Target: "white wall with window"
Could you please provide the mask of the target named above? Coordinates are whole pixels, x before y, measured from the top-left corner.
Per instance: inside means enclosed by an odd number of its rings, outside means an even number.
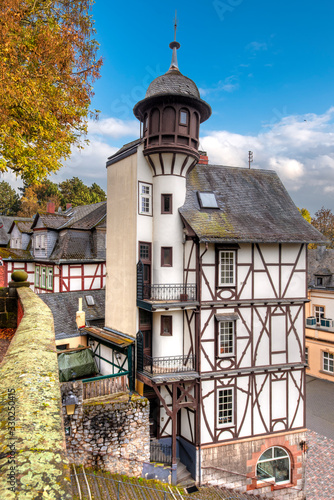
[[[232,286],[236,285],[235,280],[236,253],[234,252],[236,251],[224,250],[219,251],[218,266],[218,286]]]

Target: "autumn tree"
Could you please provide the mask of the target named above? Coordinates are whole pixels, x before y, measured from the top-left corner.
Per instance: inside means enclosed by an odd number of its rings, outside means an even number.
[[[17,214],[19,207],[19,196],[13,188],[5,181],[0,181],[0,214],[5,215],[12,216]]]
[[[303,217],[307,222],[311,223],[312,221],[311,215],[309,211],[305,208],[301,208],[301,209],[297,207],[299,212],[300,212]]]
[[[315,213],[315,217],[312,220],[312,225],[317,229],[330,241],[329,248],[334,248],[334,215],[331,210],[323,207]]]
[[[95,32],[90,11],[93,0],[0,0],[0,114],[1,118],[0,141],[0,172],[10,169],[29,183],[35,183],[62,166],[62,161],[70,157],[72,146],[80,146],[81,137],[87,132],[87,119],[92,95],[92,84],[99,75],[100,61],[96,56],[98,44],[93,37]]]

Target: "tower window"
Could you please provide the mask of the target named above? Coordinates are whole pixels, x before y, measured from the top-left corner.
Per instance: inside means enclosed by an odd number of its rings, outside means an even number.
[[[188,123],[188,112],[184,110],[181,110],[180,113],[180,124],[183,125],[187,125]]]
[[[161,213],[164,214],[172,214],[172,194],[162,194],[161,197]]]
[[[172,267],[172,247],[162,247],[161,250],[161,267]]]

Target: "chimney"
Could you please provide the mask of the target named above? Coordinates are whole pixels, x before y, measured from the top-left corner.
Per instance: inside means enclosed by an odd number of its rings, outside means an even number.
[[[70,203],[66,203],[66,210],[70,210],[68,209],[72,208],[72,204]]]
[[[85,326],[85,313],[82,309],[82,298],[79,298],[79,305],[78,310],[76,313],[76,323],[78,328],[81,328]]]
[[[200,160],[199,158],[198,164],[203,165],[208,165],[208,158],[207,153],[203,151],[199,151],[200,155]]]
[[[49,213],[55,213],[55,202],[51,201],[48,201],[47,204],[46,211]]]

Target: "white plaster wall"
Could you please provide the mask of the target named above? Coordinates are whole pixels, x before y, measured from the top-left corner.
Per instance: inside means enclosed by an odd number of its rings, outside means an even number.
[[[201,416],[200,420],[201,430],[201,443],[209,443],[212,439],[208,430],[205,420],[207,420],[210,428],[214,431],[214,419],[215,403],[214,382],[210,380],[211,381],[202,381],[202,396],[209,395],[203,399],[203,408],[201,408]]]
[[[168,416],[166,412],[164,407],[160,404],[160,419],[158,423],[158,426],[159,424],[161,430],[163,429],[169,417]],[[167,405],[169,405],[169,408],[172,409],[172,399],[169,392],[167,390],[164,386],[161,386],[161,394],[162,396],[165,400]],[[163,436],[170,436],[172,433],[172,424],[170,420],[163,434]],[[171,392],[172,390],[172,386],[168,386],[170,390]]]
[[[192,442],[193,439],[195,439],[195,415],[193,412],[189,412],[188,413],[186,409],[181,409],[181,430],[180,435],[189,441]],[[191,430],[192,429],[193,436],[192,437]]]
[[[267,432],[267,431],[263,422],[261,416],[262,415],[264,422],[268,425],[269,420],[270,416],[270,379],[268,375],[259,374],[255,376],[257,391],[257,404],[254,405],[254,409],[253,413],[254,417],[254,434],[262,434]]]
[[[136,252],[137,258],[136,263],[139,259],[139,247],[138,243],[139,241],[152,243],[153,239],[153,218],[155,214],[154,205],[156,194],[153,186],[152,199],[152,208],[153,206],[152,216],[144,215],[140,215],[139,212],[138,182],[143,182],[153,184],[153,179],[152,170],[142,153],[143,149],[143,145],[140,145],[138,149],[137,162],[137,186],[136,197],[137,229],[137,247]]]
[[[152,357],[176,356],[183,355],[183,311],[172,311],[174,312],[165,311],[164,313],[156,312],[153,315],[152,349]],[[161,327],[161,315],[172,316],[172,336],[164,336],[160,335]]]
[[[186,182],[184,177],[168,176],[160,176],[154,177],[153,182],[154,199],[153,200],[153,211],[154,215],[153,222],[153,258],[154,262],[153,269],[153,282],[157,284],[179,283],[183,283],[183,227],[179,213],[178,208],[184,204]],[[161,267],[161,247],[173,247],[173,263],[172,267]],[[161,214],[161,194],[172,194],[173,214]]]
[[[304,388],[304,378],[302,370],[296,371],[290,373],[288,381],[289,381],[288,392],[289,416],[289,425],[293,425],[295,428],[304,426],[304,407],[302,399],[299,400],[298,386]],[[298,401],[300,402],[298,406]]]

